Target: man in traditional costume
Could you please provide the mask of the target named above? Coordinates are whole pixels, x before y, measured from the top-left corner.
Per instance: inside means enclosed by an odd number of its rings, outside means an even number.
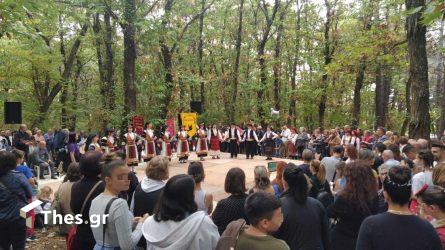
[[[267,156],[266,160],[272,160],[272,156],[274,152],[275,146],[275,139],[279,137],[278,136],[275,132],[274,134],[272,127],[269,125],[267,128],[267,130],[260,142],[264,142],[265,152],[266,158]]]
[[[216,125],[213,125],[208,134],[208,139],[210,142],[210,148],[209,153],[212,157],[212,159],[216,159],[214,158],[220,159],[220,143],[222,139],[222,137],[220,131],[218,130]]]
[[[178,133],[177,138],[178,136],[177,153],[179,160],[180,163],[186,163],[189,155],[189,150],[188,135],[186,130],[185,132],[185,126],[184,125]]]
[[[124,134],[124,137],[126,145],[125,146],[127,158],[127,165],[132,166],[137,166],[139,161],[138,160],[137,142],[136,142],[138,138],[137,134],[133,132],[133,128],[130,124],[127,129],[127,133]]]
[[[246,151],[246,159],[249,159],[249,155],[250,156],[252,160],[254,156],[256,151],[258,141],[259,141],[256,133],[253,129],[253,127],[252,123],[249,123],[248,126],[247,130],[245,131],[243,141],[245,141]]]
[[[145,155],[144,160],[145,162],[150,161],[155,155],[156,157],[156,147],[155,142],[156,138],[154,134],[153,127],[152,123],[147,123],[145,126],[144,134],[145,136]]]
[[[204,157],[207,156],[208,151],[207,140],[206,130],[204,124],[205,123],[201,123],[199,128],[196,134],[197,140],[196,152],[201,161],[204,161]]]
[[[241,138],[240,133],[236,127],[235,123],[231,123],[230,127],[226,132],[225,136],[225,140],[228,140],[229,144],[229,151],[231,155],[231,158],[237,158],[237,157],[239,150],[238,144],[241,140]]]

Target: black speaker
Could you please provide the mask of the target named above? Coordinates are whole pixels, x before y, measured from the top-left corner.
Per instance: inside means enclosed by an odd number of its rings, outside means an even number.
[[[199,101],[192,101],[191,100],[190,105],[191,112],[195,112],[199,114],[202,114],[202,103]]]
[[[5,102],[4,105],[4,123],[7,124],[21,124],[22,122],[22,103],[20,102]]]

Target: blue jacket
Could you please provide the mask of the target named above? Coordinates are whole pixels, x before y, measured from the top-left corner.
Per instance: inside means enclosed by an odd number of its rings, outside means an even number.
[[[31,187],[26,178],[23,174],[15,170],[11,170],[11,171],[4,175],[0,177],[0,181],[3,185],[0,184],[0,224],[5,223],[12,222],[20,218],[20,208],[27,205],[29,200],[32,196],[32,192]]]

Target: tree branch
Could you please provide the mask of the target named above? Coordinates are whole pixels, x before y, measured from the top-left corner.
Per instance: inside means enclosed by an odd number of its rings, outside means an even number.
[[[181,32],[177,38],[175,42],[170,51],[172,53],[175,51],[178,44],[182,39],[185,34],[185,33],[193,22],[200,16],[203,14],[214,4],[215,0],[211,0],[213,1],[198,13],[191,18],[183,28]]]

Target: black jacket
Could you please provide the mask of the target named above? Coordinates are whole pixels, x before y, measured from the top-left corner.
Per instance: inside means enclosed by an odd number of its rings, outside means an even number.
[[[330,249],[329,228],[328,219],[324,207],[318,200],[308,197],[305,203],[301,204],[297,203],[295,199],[288,193],[284,193],[281,199],[282,205],[281,209],[283,214],[284,220],[278,231],[276,232],[274,236],[285,241],[292,250],[306,250],[318,249],[323,250]]]

